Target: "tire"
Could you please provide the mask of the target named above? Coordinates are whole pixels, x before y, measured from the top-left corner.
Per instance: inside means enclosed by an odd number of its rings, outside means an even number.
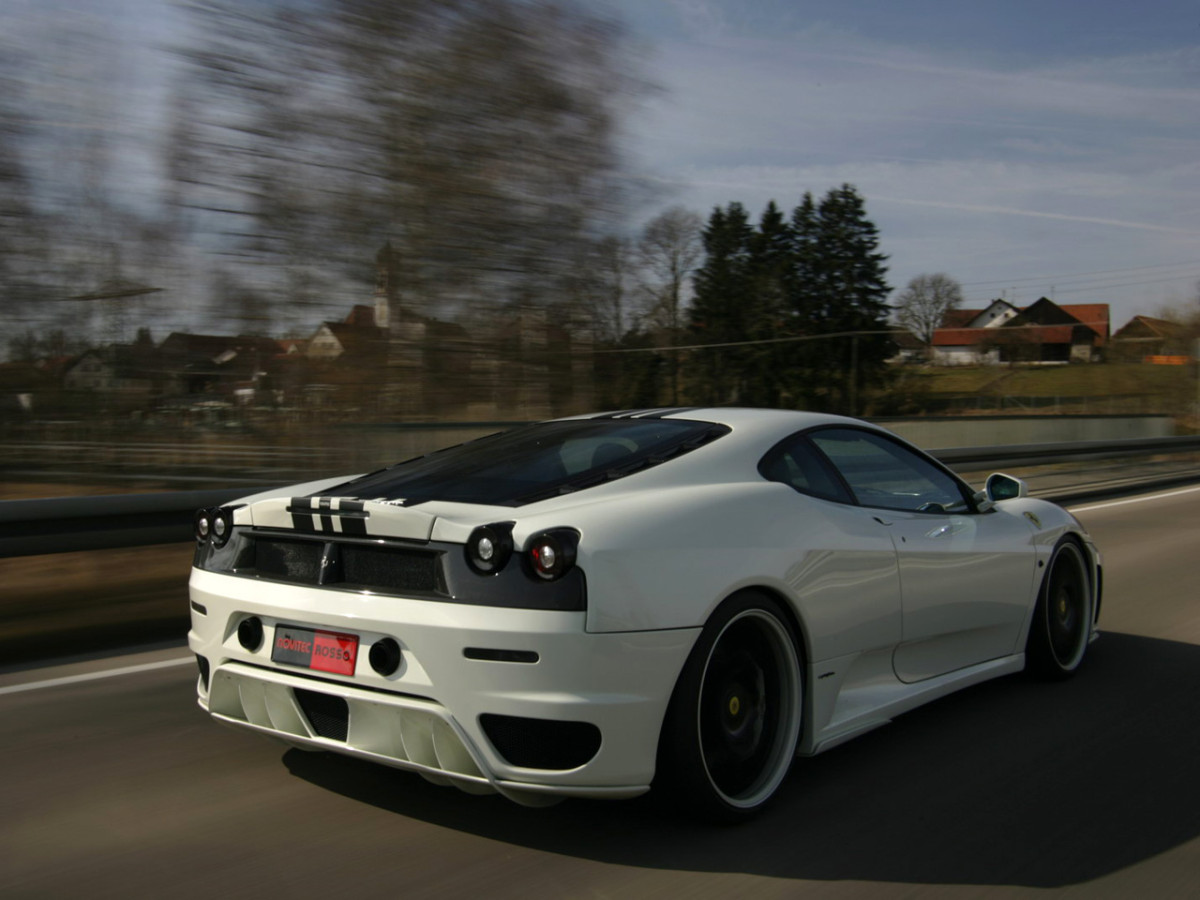
[[[1034,676],[1047,680],[1060,680],[1070,677],[1081,665],[1090,641],[1094,614],[1090,569],[1083,549],[1075,538],[1065,537],[1056,545],[1040,590],[1026,646],[1026,667]]]
[[[704,628],[677,681],[660,736],[655,788],[661,788],[681,807],[709,821],[731,823],[752,817],[773,797],[793,761],[802,721],[803,695],[800,659],[795,631],[778,603],[762,593],[747,591],[735,595],[718,608]]]

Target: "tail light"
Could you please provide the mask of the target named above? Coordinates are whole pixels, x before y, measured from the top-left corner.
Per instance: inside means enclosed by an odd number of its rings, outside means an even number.
[[[501,571],[507,563],[513,552],[512,529],[514,523],[506,522],[477,527],[470,535],[465,546],[465,554],[468,565],[475,573],[483,575],[493,575]]]
[[[546,581],[554,581],[561,577],[575,565],[579,538],[579,534],[572,529],[560,528],[541,532],[529,540],[526,545],[525,554],[530,569],[537,578]]]
[[[194,535],[199,544],[210,543],[215,547],[221,547],[229,540],[233,529],[233,510],[227,507],[208,509],[199,509],[194,516]]]

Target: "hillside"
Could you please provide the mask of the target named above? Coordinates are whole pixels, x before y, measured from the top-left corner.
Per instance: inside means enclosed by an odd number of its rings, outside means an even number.
[[[1020,411],[1054,414],[1109,414],[1154,413],[1182,416],[1193,414],[1198,399],[1197,366],[1160,366],[1131,363],[1049,366],[912,367],[901,370],[888,390],[874,397],[876,403],[894,408],[898,412],[954,413]]]

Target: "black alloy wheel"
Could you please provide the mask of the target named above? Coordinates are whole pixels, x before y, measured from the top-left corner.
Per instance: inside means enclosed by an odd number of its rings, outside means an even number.
[[[1047,570],[1032,621],[1026,651],[1028,668],[1042,678],[1063,679],[1073,674],[1081,665],[1091,637],[1092,619],[1092,595],[1089,568],[1083,550],[1075,539],[1067,537],[1055,547]]]
[[[700,636],[677,683],[660,740],[659,766],[655,784],[667,787],[681,804],[709,820],[731,822],[750,817],[772,798],[790,768],[800,732],[802,716],[802,684],[796,638],[792,626],[775,600],[757,592],[743,592],[731,598],[714,614]]]

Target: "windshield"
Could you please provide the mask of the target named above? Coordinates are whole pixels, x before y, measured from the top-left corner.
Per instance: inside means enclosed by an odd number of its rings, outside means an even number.
[[[591,419],[537,423],[425,455],[322,492],[331,495],[397,501],[408,505],[437,500],[507,506],[517,506],[613,480],[663,462],[728,433],[727,427],[710,423],[685,420],[629,420]]]

